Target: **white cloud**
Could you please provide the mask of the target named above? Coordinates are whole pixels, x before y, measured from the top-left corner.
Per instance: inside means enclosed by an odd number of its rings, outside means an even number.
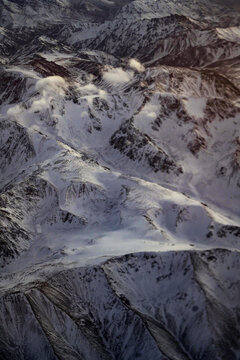
[[[39,91],[39,97],[35,98],[28,110],[30,112],[37,112],[46,110],[49,106],[52,99],[56,98],[56,96],[64,96],[66,88],[67,88],[67,84],[63,78],[59,76],[51,76],[38,80],[35,85],[35,90]],[[9,109],[7,113],[9,116],[18,117],[25,111],[21,106],[17,105]]]
[[[33,111],[41,111],[47,108],[53,98],[56,98],[56,96],[64,96],[67,85],[65,81],[62,77],[58,76],[52,76],[41,79],[36,82],[35,89],[40,92],[40,98],[39,98],[33,102],[31,109]]]
[[[131,60],[130,58],[128,65],[129,63],[130,68],[139,72],[143,72],[145,69],[143,65],[138,61],[137,60],[132,58]]]
[[[19,105],[16,105],[12,107],[7,110],[7,115],[9,115],[11,117],[15,117],[20,114],[21,114],[23,110],[21,108]]]
[[[93,84],[91,83],[88,84],[84,86],[80,87],[79,86],[79,91],[80,89],[82,95],[85,96],[98,96],[104,98],[106,97],[106,92],[104,90],[100,89]]]
[[[67,85],[65,81],[62,77],[58,76],[52,76],[42,79],[38,80],[35,86],[36,90],[37,90],[43,94],[45,92],[51,93],[54,94],[64,95],[64,90],[66,89]]]
[[[99,90],[98,89],[94,84],[90,83],[84,86],[80,87],[79,88],[83,94],[88,95],[92,95],[96,94],[97,95]]]
[[[157,117],[156,113],[152,111],[152,112],[147,113],[147,117],[153,119]]]
[[[131,80],[133,76],[133,73],[128,71],[129,72],[124,71],[123,69],[119,67],[120,68],[111,68],[104,72],[103,75],[103,79],[108,82],[115,84],[118,84],[127,82]]]

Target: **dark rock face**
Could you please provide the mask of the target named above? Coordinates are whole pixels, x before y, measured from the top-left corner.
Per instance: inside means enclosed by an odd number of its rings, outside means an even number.
[[[168,173],[173,171],[177,174],[181,174],[182,169],[177,167],[173,160],[168,157],[169,156],[155,144],[152,141],[147,134],[141,134],[139,130],[137,130],[131,122],[127,122],[126,124],[122,125],[120,129],[115,133],[113,135],[110,140],[110,144],[113,148],[118,150],[129,158],[133,161],[141,163],[142,162],[147,162],[148,164],[155,173],[159,171]]]
[[[64,78],[69,78],[70,74],[69,71],[62,66],[50,61],[47,61],[46,59],[39,57],[39,59],[37,58],[29,62],[29,64],[36,72],[40,73],[43,77],[52,76],[57,75],[55,76],[60,76]]]
[[[15,163],[19,166],[19,163],[25,164],[27,161],[35,156],[35,151],[27,132],[25,128],[14,122],[3,121],[0,123],[1,137],[1,147],[0,164],[2,171],[7,171],[7,169],[11,164]]]
[[[236,226],[225,225],[227,226],[222,226],[218,231],[217,235],[220,237],[226,237],[227,233],[230,233],[237,237],[240,237],[240,227]]]
[[[0,74],[1,79],[0,92],[0,104],[2,104],[6,102],[10,104],[13,104],[19,102],[22,98],[23,95],[26,90],[26,79],[25,79],[20,76],[19,77],[14,74],[7,72],[2,71]]]

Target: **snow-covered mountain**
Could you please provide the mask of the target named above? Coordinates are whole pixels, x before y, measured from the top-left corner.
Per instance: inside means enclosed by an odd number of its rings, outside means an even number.
[[[0,224],[0,264],[1,320],[0,359],[202,359],[240,359],[239,326],[240,172],[240,20],[237,2],[212,1],[141,0],[129,1],[0,0]]]
[[[236,278],[236,274],[239,270],[239,252],[216,249],[209,251],[184,251],[176,252],[133,254],[109,260],[100,266],[78,267],[60,272],[44,282],[18,286],[10,293],[5,294],[1,299],[1,323],[0,354],[2,359],[165,359],[239,359],[239,335],[240,331],[238,315],[239,303],[239,282]]]

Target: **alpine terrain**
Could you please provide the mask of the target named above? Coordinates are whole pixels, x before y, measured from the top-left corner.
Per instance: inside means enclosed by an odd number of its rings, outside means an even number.
[[[240,10],[239,0],[0,0],[0,360],[240,360]]]

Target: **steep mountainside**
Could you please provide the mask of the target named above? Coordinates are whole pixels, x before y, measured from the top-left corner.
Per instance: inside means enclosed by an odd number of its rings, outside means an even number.
[[[150,359],[223,359],[240,359],[239,326],[240,175],[240,17],[235,0],[227,5],[221,0],[208,1],[144,0],[126,1],[0,0],[0,267],[1,318],[0,359]]]

